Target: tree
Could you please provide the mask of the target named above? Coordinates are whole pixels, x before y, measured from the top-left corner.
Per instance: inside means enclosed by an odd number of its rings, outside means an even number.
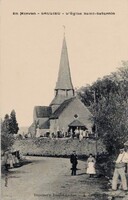
[[[1,150],[5,151],[6,150],[12,146],[14,142],[14,138],[12,134],[11,135],[10,123],[10,119],[8,114],[6,114],[4,119],[5,120],[1,121]]]
[[[11,128],[9,127],[11,127],[9,115],[7,114],[6,113],[4,120],[1,124],[1,131],[4,133],[10,134],[11,132]]]
[[[113,155],[117,154],[119,149],[124,143],[128,138],[128,61],[126,62],[122,62],[123,66],[119,68],[117,72],[113,73],[108,76],[106,76],[101,79],[99,79],[91,85],[86,86],[88,87],[83,87],[77,91],[78,95],[82,100],[85,105],[89,108],[93,115],[95,120],[95,124],[96,124],[99,137],[100,137],[105,145],[108,152]]]
[[[14,110],[13,109],[10,115],[10,118],[8,114],[6,114],[4,119],[1,123],[1,149],[4,151],[11,147],[13,145],[14,141],[14,134],[18,134],[17,133],[19,129],[18,124],[16,118],[16,114]]]
[[[11,147],[14,143],[14,139],[13,135],[9,134],[8,134],[5,132],[1,132],[1,150],[5,151],[6,150]]]
[[[15,110],[12,110],[10,116],[10,130],[12,134],[17,134],[19,129],[18,124],[16,119],[16,115]]]

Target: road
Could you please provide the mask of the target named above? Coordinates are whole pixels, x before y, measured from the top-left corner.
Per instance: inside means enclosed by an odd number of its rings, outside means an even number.
[[[71,166],[69,160],[64,158],[56,158],[34,157],[27,157],[32,162],[19,168],[12,169],[8,174],[2,178],[2,184],[1,182],[2,190],[2,200],[60,200],[95,200],[106,200],[107,198],[104,192],[104,180],[97,178],[89,178],[85,171],[85,162],[79,161],[78,165],[77,176],[71,176],[71,169],[70,171]],[[5,182],[7,182],[7,187],[5,187]]]

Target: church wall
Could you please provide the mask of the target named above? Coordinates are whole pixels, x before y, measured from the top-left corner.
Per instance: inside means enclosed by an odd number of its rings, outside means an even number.
[[[36,113],[36,109],[34,107],[33,114],[33,121],[36,121],[37,119]]]
[[[62,95],[62,99],[64,97],[69,97],[67,98],[72,97],[74,96],[73,89],[69,90],[65,90],[67,89],[63,90],[58,90],[57,96],[58,95]]]
[[[34,123],[28,128],[28,133],[30,133],[32,137],[35,137],[36,133],[36,127]]]
[[[68,90],[67,93],[68,98],[69,97],[73,97],[74,95],[74,94],[73,90]]]
[[[92,116],[90,112],[89,111],[79,99],[74,99],[61,114],[58,120],[58,122],[60,130],[64,128],[66,131],[67,129],[69,124],[75,119],[74,116],[76,113],[78,116],[78,118],[77,119],[84,124],[85,124],[85,125],[88,129],[90,132],[92,129],[93,123],[89,118]]]
[[[57,96],[58,95],[66,96],[66,90],[60,90],[62,89],[58,90]]]
[[[50,130],[51,134],[52,132],[56,133],[57,131],[58,129],[59,131],[58,120],[59,119],[53,119],[55,120],[51,119],[50,122]]]

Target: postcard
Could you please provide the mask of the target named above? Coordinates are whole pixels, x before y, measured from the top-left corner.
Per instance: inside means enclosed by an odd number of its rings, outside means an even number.
[[[81,0],[71,0],[67,1],[61,0],[25,0],[19,1],[15,0],[9,1],[5,0],[1,0],[1,45],[0,49],[1,55],[1,122],[1,196],[3,200],[31,200],[68,199],[66,200],[85,199],[100,199],[127,198],[128,158],[127,148],[128,144],[127,132],[128,128],[128,92],[128,0],[115,0],[111,1],[99,0],[95,1]]]

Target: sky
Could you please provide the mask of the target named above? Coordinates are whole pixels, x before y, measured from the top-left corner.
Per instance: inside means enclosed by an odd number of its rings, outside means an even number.
[[[3,119],[6,113],[10,114],[10,113],[13,108],[16,112],[17,120],[20,126],[30,126],[33,121],[33,108],[37,105],[49,105],[54,96],[54,89],[56,84],[58,73],[64,30],[63,26],[65,26],[65,32],[70,66],[72,81],[75,88],[91,84],[99,78],[109,74],[114,71],[119,67],[122,60],[128,60],[128,0],[106,0],[108,1],[102,0],[67,0],[24,0],[20,1],[14,0],[9,1],[5,0],[1,0],[1,34],[0,38],[1,42],[0,55],[1,55],[0,68],[0,84],[1,96],[0,100],[1,110],[1,116]],[[116,15],[83,15],[84,12],[114,12]],[[60,12],[60,15],[41,15],[45,12]],[[20,15],[20,12],[29,13],[35,12],[37,15]],[[72,15],[71,12],[83,13],[80,15]],[[14,12],[19,14],[13,14]]]

